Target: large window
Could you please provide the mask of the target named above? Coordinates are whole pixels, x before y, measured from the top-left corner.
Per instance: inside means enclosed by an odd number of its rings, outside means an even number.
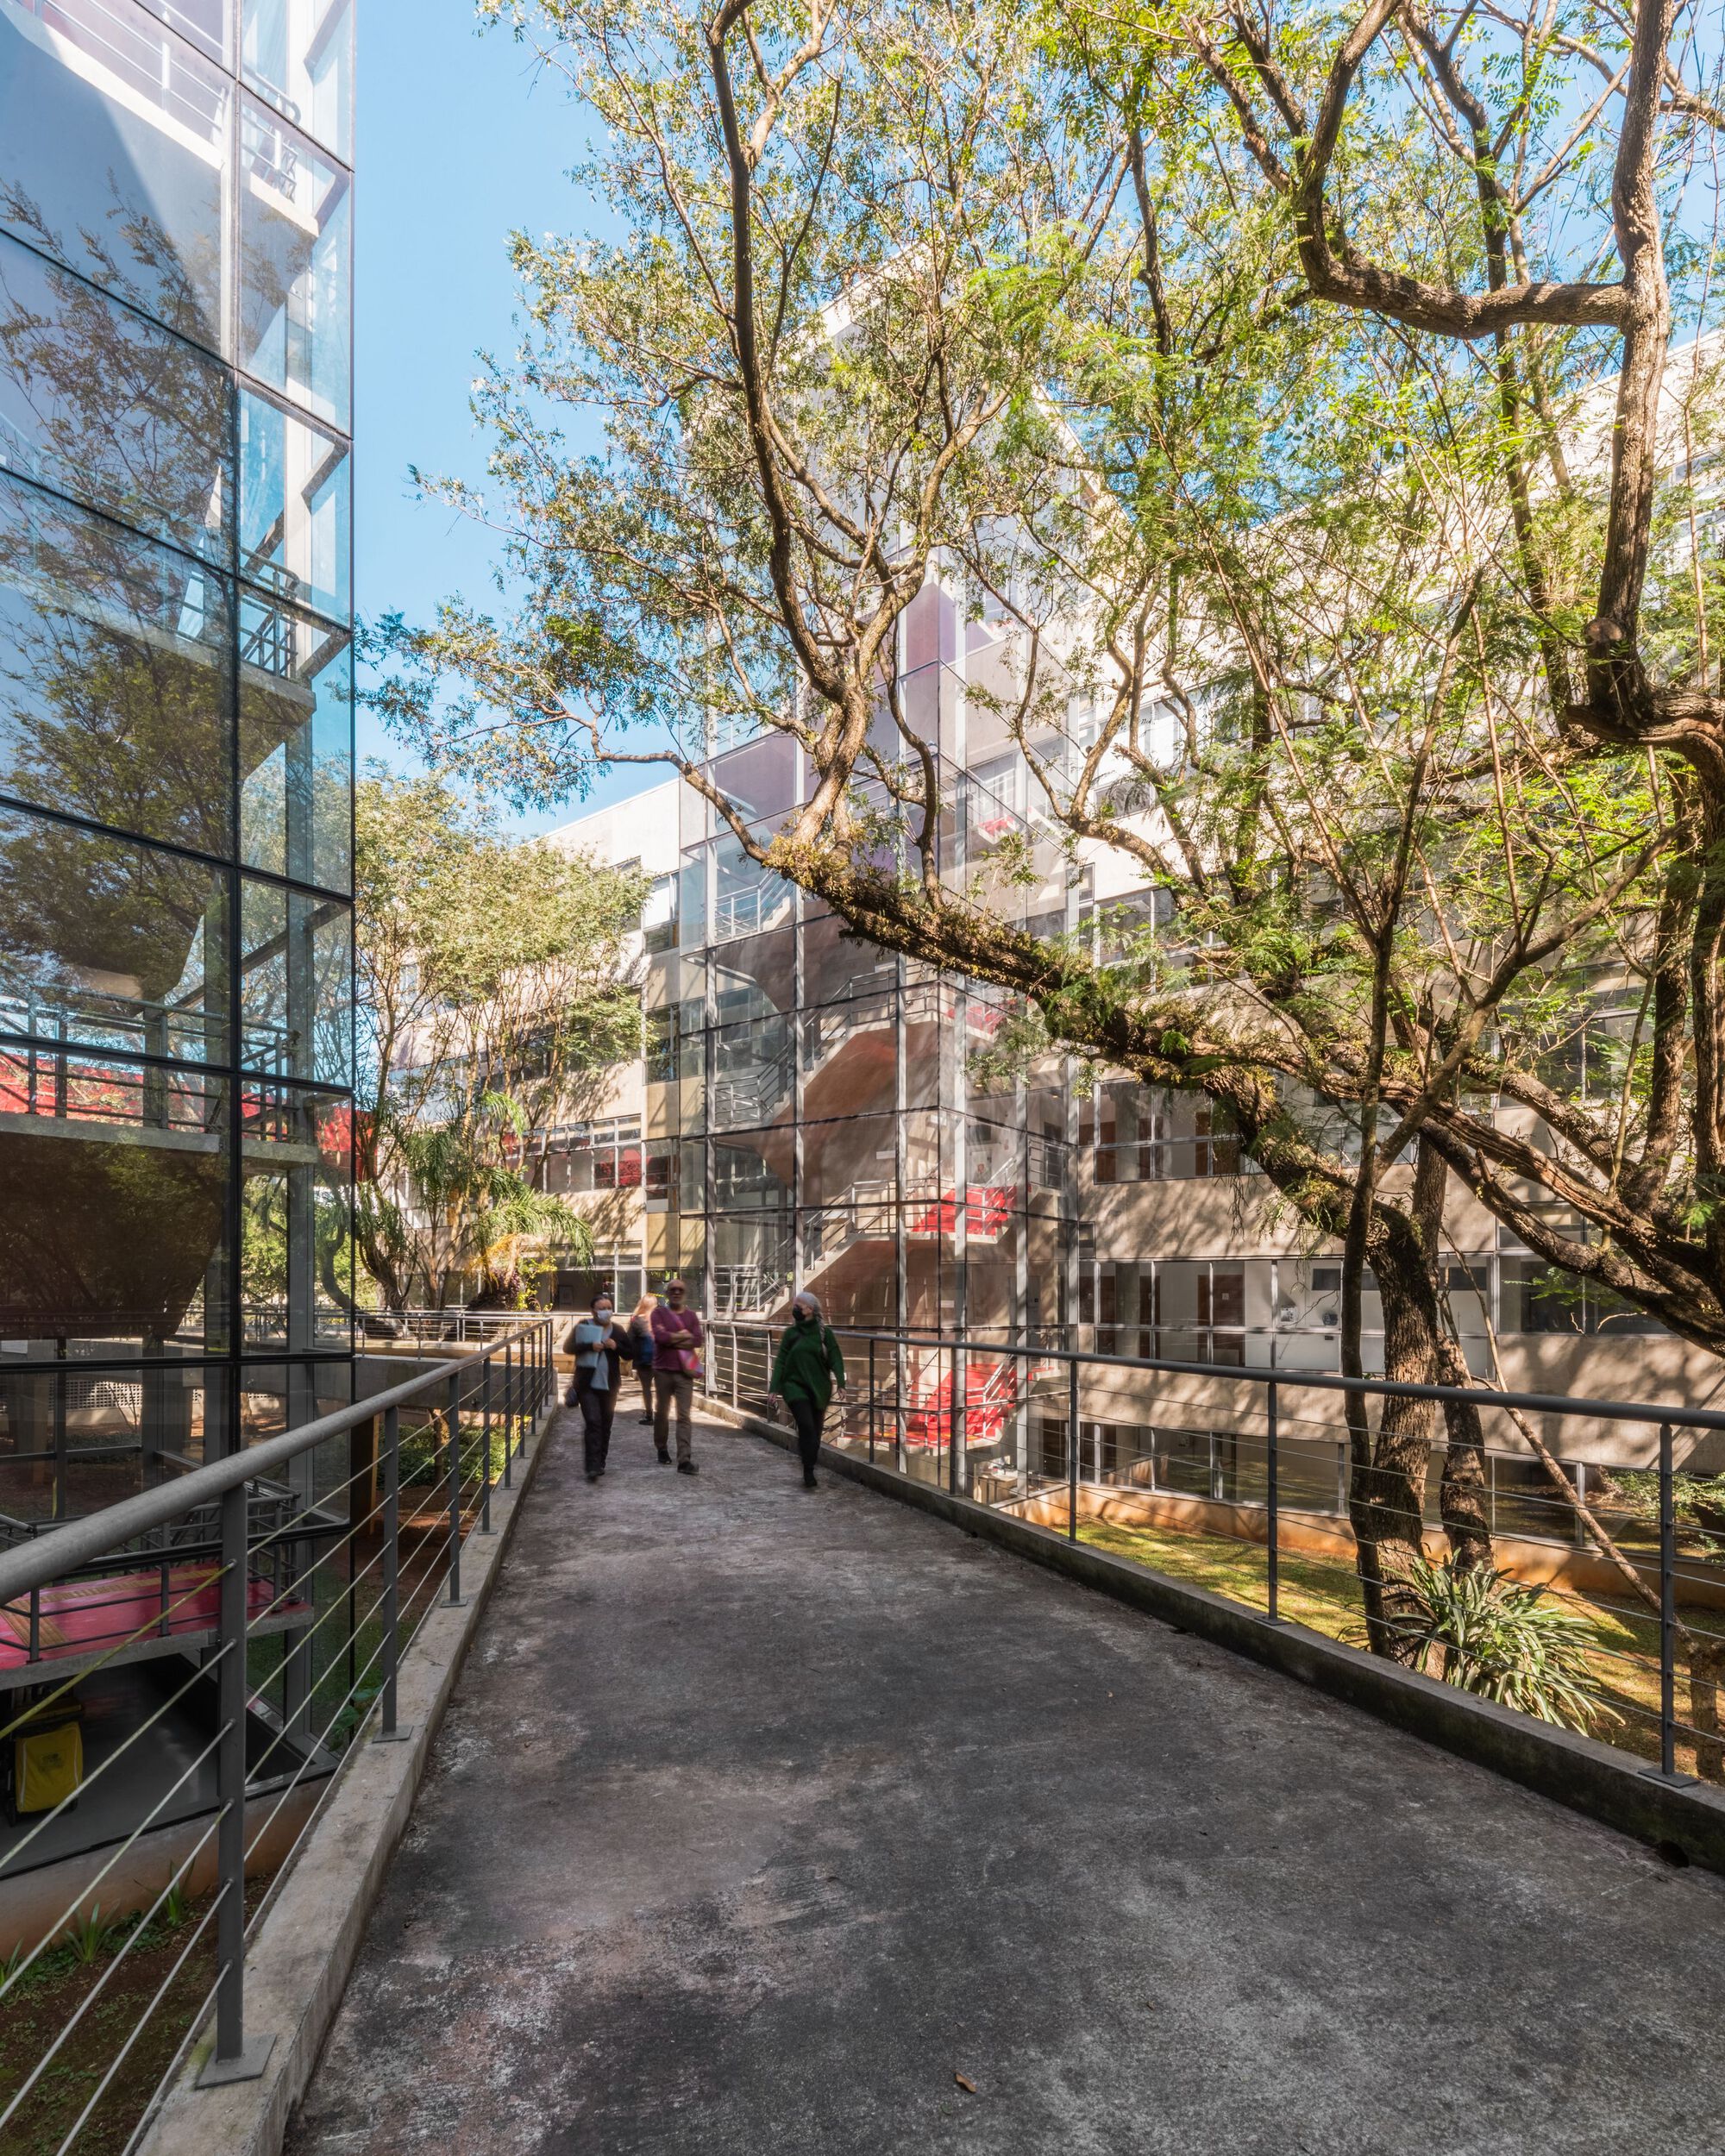
[[[214,352],[223,348],[224,315],[223,191],[232,87],[222,72],[132,0],[0,0],[0,222],[154,317]]]
[[[229,581],[196,558],[145,539],[30,486],[0,475],[0,793],[217,856],[232,853],[231,620]]]
[[[592,1122],[557,1125],[548,1132],[545,1142],[547,1188],[575,1193],[627,1190],[639,1188],[643,1181],[643,1152],[639,1118],[617,1118]]]
[[[242,53],[244,79],[269,104],[348,163],[352,161],[353,19],[349,0],[242,0]]]
[[[347,427],[350,404],[349,254],[351,243],[351,188],[347,172],[270,109],[247,97],[241,107],[241,363],[251,373],[323,419]]]
[[[0,235],[0,465],[219,563],[226,561],[229,537],[231,385],[226,372],[204,353]]]

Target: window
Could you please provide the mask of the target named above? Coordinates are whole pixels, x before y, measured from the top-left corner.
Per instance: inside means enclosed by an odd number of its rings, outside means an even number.
[[[575,1193],[617,1191],[640,1188],[643,1179],[643,1156],[639,1119],[611,1119],[605,1120],[554,1126],[545,1138],[547,1188]]]
[[[278,110],[348,162],[352,156],[352,18],[348,0],[243,0],[242,58],[245,82]]]
[[[4,236],[0,236],[0,331],[8,364],[0,373],[0,464],[210,560],[226,557],[231,488],[229,468],[231,398],[229,379],[216,362]]]
[[[651,881],[643,906],[642,921],[646,950],[649,955],[675,950],[679,941],[676,902],[679,879],[675,874],[659,875]]]
[[[225,856],[231,844],[231,739],[227,655],[231,645],[229,585],[205,565],[0,474],[0,789],[16,797],[202,852]]]
[[[222,349],[223,314],[223,193],[231,88],[221,72],[129,0],[26,0],[0,12],[0,221],[141,310],[213,352]]]
[[[242,576],[284,603],[296,602],[343,621],[349,616],[350,499],[347,452],[341,441],[260,395],[243,391],[241,398],[241,567]]]
[[[1499,1259],[1500,1328],[1505,1333],[1569,1333],[1579,1335],[1651,1334],[1665,1331],[1659,1321],[1601,1287],[1546,1263],[1535,1257],[1505,1256]]]
[[[351,191],[347,173],[271,110],[247,97],[241,113],[240,360],[247,370],[317,415],[345,429],[349,420]]]

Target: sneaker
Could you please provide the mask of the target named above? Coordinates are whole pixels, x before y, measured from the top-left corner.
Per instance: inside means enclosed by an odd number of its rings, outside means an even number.
[[[639,1426],[650,1428],[654,1426],[655,1417],[650,1414],[643,1414],[637,1418]]]
[[[815,1490],[819,1487],[816,1476],[812,1473],[808,1473],[803,1477],[802,1487],[807,1490]]]
[[[678,1462],[678,1472],[687,1475],[695,1475],[699,1471],[697,1464],[692,1458]]]
[[[599,1477],[598,1470],[588,1470],[586,1473],[586,1479],[590,1483],[596,1482]]]
[[[656,1456],[659,1463],[669,1465],[672,1462],[672,1457],[668,1450],[660,1447],[656,1451]]]

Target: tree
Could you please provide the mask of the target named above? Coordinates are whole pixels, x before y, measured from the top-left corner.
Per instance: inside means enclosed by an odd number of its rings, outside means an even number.
[[[390,1307],[401,1308],[417,1283],[440,1303],[465,1274],[476,1275],[481,1294],[513,1301],[524,1295],[546,1243],[585,1250],[586,1225],[572,1206],[534,1188],[525,1163],[533,1137],[573,1111],[609,1067],[639,1047],[640,1012],[625,939],[638,921],[644,890],[639,874],[540,845],[511,844],[439,774],[403,778],[373,765],[362,775],[355,802],[358,974],[362,1024],[355,1170],[357,1247]]]
[[[813,890],[872,940],[1006,987],[1052,1040],[1214,1101],[1312,1232],[1345,1239],[1354,1363],[1365,1265],[1383,1288],[1390,1374],[1454,1372],[1434,1269],[1444,1167],[1540,1253],[1716,1351],[1725,1348],[1725,1280],[1709,1240],[1711,1170],[1684,1131],[1688,1033],[1706,1018],[1691,963],[1709,827],[1648,716],[1671,708],[1573,603],[1633,507],[1641,569],[1695,524],[1696,481],[1622,442],[1623,376],[1645,371],[1647,329],[1611,298],[1576,300],[1581,332],[1481,365],[1444,324],[1381,323],[1311,275],[1310,193],[1276,185],[1234,82],[1247,46],[1214,66],[1186,17],[1050,26],[999,13],[637,4],[603,10],[492,8],[536,35],[600,114],[609,146],[584,172],[629,228],[617,248],[515,242],[536,341],[481,391],[521,606],[507,621],[453,603],[432,630],[396,632],[407,667],[384,699],[398,722],[525,797],[556,796],[596,761],[670,761],[706,796],[745,856]],[[1420,291],[1496,271],[1537,235],[1483,197],[1461,217],[1450,133],[1424,77],[1401,82],[1339,134],[1355,236],[1400,254]],[[1032,810],[1007,837],[976,844],[943,750],[938,713],[895,663],[932,569],[954,600],[954,643],[982,618],[1000,627],[993,679],[966,692],[1032,769]],[[1428,1411],[1396,1402],[1372,1431],[1356,1401],[1354,1504],[1374,1645],[1393,1652],[1423,1497]],[[1588,1019],[1583,962],[1638,972],[1647,1006],[1603,1104],[1561,1082],[1550,1050]],[[706,743],[748,729],[793,735],[813,776],[801,805],[764,831],[699,760]],[[1602,145],[1633,135],[1646,99],[1568,129],[1547,39],[1539,91],[1514,92],[1521,154],[1576,176],[1571,235]],[[1051,935],[1075,875],[1111,855],[1173,901],[1171,930]],[[1698,572],[1691,605],[1668,572],[1652,648],[1682,675],[1705,649],[1717,590]],[[1322,24],[1306,14],[1274,40],[1287,114],[1333,78]],[[1452,1431],[1446,1519],[1458,1555],[1481,1554],[1465,1417]],[[609,430],[603,456],[572,461],[546,415],[547,399],[598,407]],[[1586,681],[1590,721],[1527,686],[1560,661]],[[1671,416],[1704,440],[1716,389],[1697,367]],[[630,749],[624,727],[646,718],[681,729],[678,749]],[[1497,300],[1465,320],[1522,334]],[[467,693],[436,703],[424,677],[442,671]],[[1417,1148],[1412,1191],[1391,1171]]]

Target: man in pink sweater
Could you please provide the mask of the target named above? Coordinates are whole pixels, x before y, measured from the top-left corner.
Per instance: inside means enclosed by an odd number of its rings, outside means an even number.
[[[677,1467],[680,1473],[693,1475],[699,1471],[692,1456],[692,1402],[696,1377],[700,1374],[704,1331],[699,1316],[687,1307],[685,1282],[674,1279],[667,1287],[663,1301],[652,1313],[650,1322],[654,1343],[655,1435],[657,1457],[662,1463],[670,1464],[669,1424],[674,1402],[676,1413]]]

